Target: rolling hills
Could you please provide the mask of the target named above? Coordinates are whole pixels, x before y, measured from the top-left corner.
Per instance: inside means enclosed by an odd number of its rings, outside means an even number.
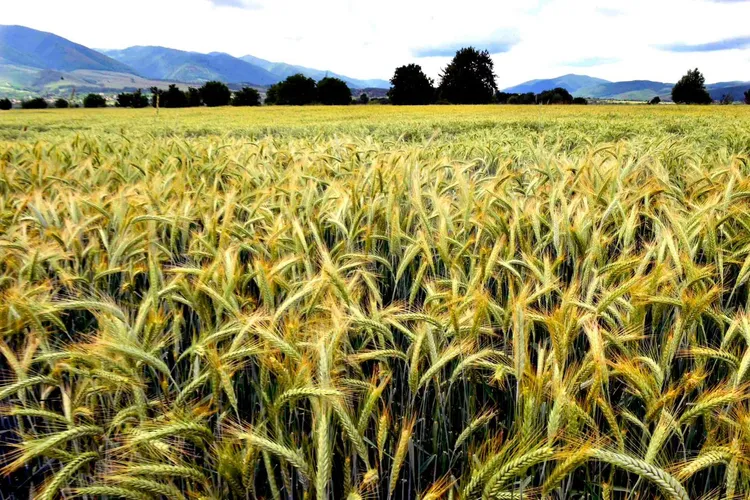
[[[327,77],[333,77],[338,78],[346,82],[351,88],[362,89],[374,88],[378,89],[386,89],[390,88],[390,81],[379,79],[373,79],[365,80],[352,78],[329,71],[315,69],[297,65],[268,61],[251,55],[247,55],[240,58],[242,60],[260,67],[275,75],[278,79],[284,79],[294,74],[301,73],[310,78],[317,80]]]
[[[53,34],[35,30],[20,26],[6,26],[0,25],[0,64],[63,71],[81,70],[79,69],[132,73],[132,68],[101,53]]]
[[[504,92],[515,93],[538,92],[558,87],[564,88],[577,97],[612,100],[641,101],[646,101],[658,96],[663,100],[671,101],[671,90],[674,84],[647,80],[638,80],[614,82],[582,75],[575,75],[571,74],[549,79],[533,80],[505,89]],[[736,100],[741,100],[745,91],[750,90],[750,82],[732,81],[734,82],[722,82],[706,85],[707,89],[714,100],[719,100],[725,94],[729,94]]]
[[[148,78],[180,81],[190,83],[201,83],[213,80],[217,80],[227,83],[243,83],[259,85],[268,85],[278,82],[279,78],[261,67],[246,62],[227,54],[217,52],[206,54],[153,46],[136,46],[121,50],[107,50],[102,52],[108,56],[132,68],[138,74]]]
[[[154,86],[165,87],[169,84],[198,85],[211,80],[219,80],[233,87],[248,85],[261,88],[283,80],[289,75],[300,72],[315,79],[331,76],[339,77],[354,89],[388,89],[389,83],[384,80],[360,80],[331,72],[283,63],[274,63],[248,55],[243,59],[219,52],[205,54],[155,46],[136,46],[118,50],[95,50],[53,34],[21,26],[0,26],[0,93],[15,98],[22,98],[39,94],[51,96],[68,93],[74,88],[80,92],[116,92]]]

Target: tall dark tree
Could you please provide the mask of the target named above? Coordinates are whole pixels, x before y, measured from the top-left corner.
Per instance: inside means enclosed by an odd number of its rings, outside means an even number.
[[[37,98],[33,98],[27,101],[22,101],[21,104],[22,109],[44,109],[48,108],[48,102],[43,98],[39,97]]]
[[[352,96],[351,91],[345,82],[341,79],[330,77],[326,77],[317,82],[317,88],[318,102],[325,105],[347,105],[351,103]]]
[[[672,98],[675,103],[686,104],[709,104],[713,101],[705,87],[705,78],[697,68],[694,70],[689,70],[672,89]]]
[[[200,95],[204,104],[210,107],[226,106],[230,104],[231,98],[231,93],[228,87],[224,83],[216,81],[208,81],[200,89]]]
[[[120,107],[145,108],[150,104],[147,97],[143,95],[140,88],[133,93],[122,93],[117,95],[116,102],[116,106]]]
[[[55,102],[54,104],[55,108],[60,109],[64,109],[69,108],[69,103],[66,99],[60,98],[58,98]]]
[[[435,92],[433,80],[427,77],[422,70],[421,66],[414,64],[410,64],[404,66],[398,67],[390,81],[392,86],[388,93],[388,97],[391,103],[397,105],[423,105],[430,104],[435,102]]]
[[[117,107],[127,108],[132,107],[133,101],[133,94],[129,93],[124,93],[124,92],[117,95],[115,105]]]
[[[265,104],[269,105],[273,105],[278,104],[278,99],[279,83],[271,85],[266,92]]]
[[[239,91],[235,92],[231,104],[234,106],[260,106],[260,96],[259,92],[255,89],[250,87],[244,87]]]
[[[101,108],[106,107],[106,99],[102,96],[98,94],[90,93],[84,98],[83,103],[84,108]]]
[[[186,91],[187,105],[189,107],[199,107],[203,105],[203,103],[200,90],[196,88],[191,87]]]
[[[440,98],[456,104],[486,104],[492,102],[494,96],[497,91],[496,76],[494,72],[494,64],[488,51],[478,51],[473,47],[459,49],[453,59],[443,71],[439,88]]]
[[[12,103],[9,99],[5,98],[1,99],[0,100],[0,110],[6,111],[12,109]]]
[[[744,103],[750,105],[750,90],[749,90],[745,92],[744,93]]]
[[[273,85],[268,89],[266,100],[266,104],[291,105],[304,105],[313,103],[317,98],[317,86],[316,81],[301,74],[296,74],[288,77],[283,81]]]
[[[358,100],[360,104],[364,104],[364,105],[368,104],[370,100],[369,96],[365,93],[360,94],[360,95]]]
[[[159,107],[166,108],[182,108],[188,106],[188,96],[174,84],[170,84],[167,90],[165,91],[156,87],[151,87],[152,99],[152,106],[156,107],[157,101],[158,100]]]

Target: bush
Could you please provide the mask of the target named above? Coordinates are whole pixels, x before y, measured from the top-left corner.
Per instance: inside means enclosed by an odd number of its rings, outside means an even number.
[[[9,99],[5,98],[1,99],[0,100],[0,110],[6,111],[12,109],[12,103]]]
[[[106,107],[106,100],[102,95],[90,93],[84,98],[83,103],[84,108],[101,108]]]
[[[496,79],[493,62],[488,51],[478,51],[473,47],[469,47],[458,50],[453,59],[443,71],[439,88],[440,98],[456,104],[484,104],[491,103],[497,90]]]
[[[396,69],[394,75],[390,81],[392,86],[388,93],[388,97],[390,102],[396,105],[421,105],[430,104],[435,102],[436,93],[433,84],[433,80],[427,77],[422,70],[421,66],[414,64],[409,64]]]
[[[206,106],[213,107],[226,106],[230,104],[231,98],[231,93],[228,87],[224,83],[216,81],[209,81],[202,86],[199,90],[202,101]]]
[[[347,105],[351,103],[352,98],[351,91],[345,82],[337,78],[327,77],[320,80],[317,84],[317,99],[321,104],[328,105]]]
[[[705,87],[705,78],[697,68],[694,70],[689,70],[672,89],[672,98],[675,103],[688,104],[710,104],[712,99]]]
[[[22,109],[44,109],[48,108],[48,103],[44,98],[38,97],[40,98],[34,98],[30,100],[26,101],[22,101],[21,105]]]
[[[62,109],[70,108],[69,107],[69,102],[62,98],[60,98],[56,100],[54,104],[55,108]]]
[[[316,81],[301,74],[296,74],[290,76],[283,81],[273,85],[268,90],[265,103],[269,104],[288,105],[304,105],[313,103],[317,97],[317,86]]]
[[[370,100],[368,95],[364,93],[362,93],[359,97],[358,101],[359,101],[360,104],[368,104]]]
[[[582,97],[577,97],[573,99],[572,104],[575,105],[587,105],[589,104],[588,100]]]
[[[730,94],[723,94],[720,100],[720,104],[724,105],[728,105],[733,104],[734,101],[734,97]]]
[[[745,92],[744,93],[744,103],[750,105],[750,90],[749,90]]]
[[[248,87],[243,87],[242,89],[234,94],[231,104],[234,106],[260,106],[260,96],[259,92],[255,89]]]
[[[657,105],[661,103],[661,100],[659,96],[656,96],[648,102],[651,105]]]

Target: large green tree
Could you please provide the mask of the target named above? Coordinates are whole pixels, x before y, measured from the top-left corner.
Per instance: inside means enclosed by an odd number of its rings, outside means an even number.
[[[484,104],[491,103],[494,95],[497,91],[496,76],[494,72],[494,64],[488,51],[479,51],[473,47],[461,48],[442,73],[439,88],[440,98],[456,104]]]
[[[101,108],[106,107],[106,99],[102,96],[98,94],[90,93],[84,98],[83,103],[84,108]]]
[[[710,104],[712,100],[705,86],[705,78],[697,68],[694,70],[689,70],[672,89],[672,98],[674,102],[682,104]]]
[[[345,82],[341,79],[330,77],[326,77],[317,82],[317,88],[318,102],[325,105],[347,105],[351,103],[352,96],[351,91]]]
[[[391,103],[397,105],[423,105],[435,102],[435,92],[433,80],[427,77],[422,70],[421,66],[414,64],[410,64],[404,66],[398,67],[390,81],[392,86],[388,93],[388,97]]]
[[[231,102],[232,106],[260,106],[260,96],[259,92],[255,89],[250,87],[243,87],[240,91],[235,92]]]
[[[749,90],[745,92],[744,93],[744,103],[750,105],[750,90]]]
[[[201,99],[205,105],[211,107],[226,106],[230,104],[231,98],[231,93],[228,87],[224,83],[216,81],[208,81],[199,90]]]
[[[273,85],[268,89],[266,100],[266,104],[291,105],[304,105],[313,103],[317,98],[317,86],[315,80],[299,73],[288,77],[283,81]]]

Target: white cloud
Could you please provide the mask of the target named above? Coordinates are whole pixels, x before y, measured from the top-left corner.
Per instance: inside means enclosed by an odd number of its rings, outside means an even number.
[[[396,66],[416,61],[434,78],[448,61],[444,49],[483,41],[500,51],[493,55],[501,88],[534,78],[544,78],[574,72],[615,80],[636,79],[675,81],[689,68],[699,66],[709,81],[750,80],[749,49],[674,53],[658,49],[667,45],[697,46],[750,36],[750,1],[672,0],[524,0],[431,0],[322,0],[314,3],[307,0],[130,0],[125,9],[121,3],[96,0],[27,0],[3,5],[2,24],[18,24],[49,31],[91,47],[122,48],[133,45],[158,45],[201,52],[222,51],[238,56],[250,54],[267,59],[325,69],[361,78],[389,78]],[[514,36],[497,38],[498,32]]]

